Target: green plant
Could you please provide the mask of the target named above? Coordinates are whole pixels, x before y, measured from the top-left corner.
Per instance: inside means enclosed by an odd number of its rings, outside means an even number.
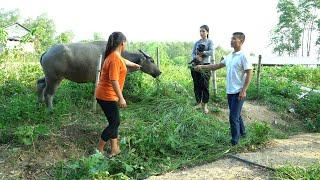
[[[22,126],[17,128],[14,133],[15,137],[22,143],[26,145],[32,145],[36,139],[37,139],[39,135],[47,135],[50,133],[48,127],[44,125],[38,125],[36,126]]]
[[[1,28],[0,29],[0,46],[2,46],[6,44],[7,40],[7,32],[3,30],[5,29]]]
[[[275,177],[278,179],[295,179],[312,180],[316,180],[320,179],[320,164],[318,163],[315,164],[310,166],[306,168],[302,167],[288,166],[282,167],[277,169]]]
[[[270,137],[271,128],[266,122],[260,123],[262,122],[254,122],[254,123],[250,125],[249,130],[250,133],[249,134],[251,143],[253,144],[257,144],[258,145],[263,143],[267,141]]]
[[[55,173],[55,177],[59,179],[69,178],[71,177],[74,179],[85,179],[90,178],[97,179],[115,179],[128,180],[129,178],[123,173],[129,173],[133,171],[133,167],[127,164],[116,159],[108,159],[102,154],[98,152],[88,157],[84,157],[79,160],[75,160],[71,161],[66,164],[60,163],[56,168]]]
[[[313,119],[316,119],[317,115],[319,115],[320,103],[320,94],[318,93],[312,93],[312,92],[300,99],[296,102],[296,112],[302,116],[303,117],[309,117]]]

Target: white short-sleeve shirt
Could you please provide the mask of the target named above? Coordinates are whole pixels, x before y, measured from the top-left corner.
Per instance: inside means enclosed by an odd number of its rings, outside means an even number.
[[[227,83],[226,90],[227,94],[235,94],[239,93],[242,89],[246,78],[245,70],[252,69],[252,63],[248,61],[248,60],[245,55],[242,51],[237,51],[239,52],[233,52],[228,55],[225,59],[220,62],[225,65],[227,70],[227,74],[226,79]]]

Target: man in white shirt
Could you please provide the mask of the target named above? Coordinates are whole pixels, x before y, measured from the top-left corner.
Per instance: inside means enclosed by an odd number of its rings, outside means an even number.
[[[234,145],[238,144],[239,138],[246,135],[246,133],[242,117],[241,116],[241,112],[244,101],[246,97],[246,92],[249,86],[252,76],[252,65],[241,50],[241,48],[245,40],[245,35],[241,32],[234,32],[231,41],[231,45],[234,49],[234,51],[218,64],[200,65],[196,66],[194,70],[209,69],[216,70],[226,66],[227,70],[227,74],[226,78],[227,82],[226,90],[228,98],[228,103],[230,112],[229,117],[230,126],[232,139],[231,140],[231,144]]]

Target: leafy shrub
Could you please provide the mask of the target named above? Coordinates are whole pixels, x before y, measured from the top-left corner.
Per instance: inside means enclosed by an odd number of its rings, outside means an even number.
[[[299,99],[295,105],[296,107],[296,112],[301,115],[300,116],[305,118],[308,117],[312,119],[316,119],[317,116],[320,115],[319,113],[320,105],[320,94],[318,93],[310,93],[303,98]]]
[[[146,94],[142,91],[143,89],[143,74],[140,72],[135,72],[127,75],[125,84],[124,88],[123,93],[125,97],[126,98],[130,98],[132,101],[137,102],[141,100],[141,96],[144,94]]]
[[[306,123],[307,129],[312,132],[320,132],[320,111],[319,113],[320,105],[320,94],[318,93],[309,93],[309,94],[305,96],[305,97],[298,100],[295,105],[296,109],[296,111],[299,115],[301,119],[305,119]]]
[[[316,119],[312,120],[314,119],[306,118],[305,121],[305,125],[308,131],[313,132],[320,132],[320,115],[318,115]]]
[[[91,178],[98,179],[113,179],[128,180],[129,178],[121,172],[129,173],[133,171],[133,167],[125,163],[115,159],[108,159],[102,154],[98,152],[88,157],[84,157],[79,160],[75,160],[71,161],[67,164],[60,163],[56,168],[55,175],[58,179],[70,178],[75,179],[93,179]]]
[[[258,145],[263,143],[267,141],[270,137],[271,128],[270,127],[266,122],[261,123],[259,122],[255,122],[249,126],[249,132],[250,140],[252,144],[256,144]]]
[[[47,126],[43,125],[39,125],[35,126],[21,126],[16,129],[14,133],[15,136],[19,141],[20,142],[26,145],[31,145],[39,136],[40,135],[48,135],[49,133],[49,129]]]

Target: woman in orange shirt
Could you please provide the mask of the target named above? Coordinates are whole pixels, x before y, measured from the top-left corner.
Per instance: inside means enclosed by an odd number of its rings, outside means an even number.
[[[127,106],[127,105],[122,93],[127,71],[126,65],[127,66],[139,69],[140,65],[136,64],[125,59],[120,55],[125,49],[126,37],[120,32],[113,32],[109,37],[106,48],[105,55],[106,59],[105,60],[101,71],[100,80],[96,89],[96,97],[97,101],[101,107],[105,114],[109,124],[102,133],[99,141],[98,150],[103,153],[106,142],[110,139],[111,150],[110,157],[114,156],[120,153],[120,149],[118,143],[118,128],[120,124],[120,119],[118,105],[121,109]]]

